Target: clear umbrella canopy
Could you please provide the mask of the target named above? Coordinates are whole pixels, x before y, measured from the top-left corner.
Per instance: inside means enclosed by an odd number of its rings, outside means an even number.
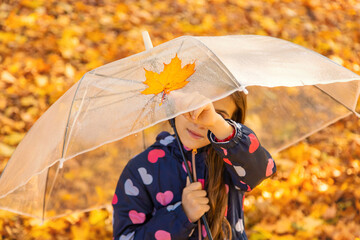
[[[166,120],[241,90],[248,91],[248,108],[246,124],[256,132],[263,145],[274,153],[300,140],[337,120],[354,112],[360,91],[359,76],[319,54],[290,42],[270,37],[250,35],[237,36],[211,37],[181,37],[160,45],[150,50],[101,66],[87,73],[39,118],[18,146],[8,163],[0,179],[0,208],[44,219],[56,217],[76,211],[90,210],[110,204],[118,178],[127,161],[153,143],[157,134],[165,130],[171,131]],[[141,94],[148,87],[144,82],[146,78],[146,71],[161,73],[176,56],[180,59],[182,68],[191,63],[195,65],[194,72],[186,79],[188,83],[181,88],[170,92],[156,94]]]

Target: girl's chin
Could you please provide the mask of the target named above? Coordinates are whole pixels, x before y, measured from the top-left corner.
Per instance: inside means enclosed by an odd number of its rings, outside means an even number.
[[[201,148],[209,144],[210,143],[203,142],[202,140],[202,142],[186,141],[182,144],[184,144],[186,150],[196,149]]]

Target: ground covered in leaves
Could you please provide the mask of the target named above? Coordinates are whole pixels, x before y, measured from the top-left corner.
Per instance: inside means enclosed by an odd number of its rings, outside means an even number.
[[[144,50],[141,34],[143,30],[148,30],[155,46],[171,39],[184,35],[206,35],[251,34],[267,35],[282,38],[319,52],[360,75],[360,21],[360,2],[356,0],[251,0],[215,0],[139,1],[131,0],[119,1],[101,0],[65,1],[43,0],[6,0],[0,3],[0,172],[4,168],[15,148],[36,120],[72,85],[86,72],[104,64]],[[354,116],[349,116],[275,156],[278,169],[277,175],[264,183],[247,195],[245,200],[246,226],[249,239],[360,239],[360,121]],[[107,210],[97,210],[87,213],[76,214],[39,225],[40,221],[0,211],[0,239],[111,239],[111,213]]]

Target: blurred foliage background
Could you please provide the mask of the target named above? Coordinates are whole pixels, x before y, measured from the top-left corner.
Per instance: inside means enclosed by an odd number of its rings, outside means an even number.
[[[313,50],[331,59],[360,75],[360,2],[356,0],[223,0],[173,0],[161,1],[131,0],[118,1],[104,0],[62,1],[48,0],[0,0],[0,172],[2,171],[17,145],[37,119],[68,89],[88,71],[104,64],[145,50],[141,34],[144,29],[150,33],[154,46],[183,35],[208,35],[253,34],[273,36],[293,42]],[[272,239],[360,239],[360,120],[353,116],[349,116],[275,156],[278,168],[278,174],[270,180],[266,181],[245,197],[246,230],[251,240]],[[0,211],[0,239],[112,239],[111,208],[84,213],[75,214],[40,225],[38,220]]]

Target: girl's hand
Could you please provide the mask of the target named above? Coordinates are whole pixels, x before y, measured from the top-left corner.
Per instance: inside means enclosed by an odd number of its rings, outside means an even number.
[[[191,222],[195,222],[201,218],[201,216],[205,214],[205,212],[209,211],[210,207],[208,204],[209,200],[206,196],[206,191],[202,190],[202,186],[200,182],[189,183],[189,179],[187,176],[187,186],[183,189],[182,198],[182,205],[185,213]]]
[[[223,118],[216,112],[214,107],[212,103],[208,103],[208,104],[200,108],[183,114],[184,117],[188,120],[194,123],[199,124],[208,128],[208,129],[211,128],[216,125],[216,123],[223,120]]]
[[[212,103],[210,103],[200,108],[183,114],[183,115],[187,120],[196,124],[198,124],[205,127],[215,134],[215,136],[219,139],[224,139],[231,135],[233,133],[234,129],[221,115],[217,113]]]

